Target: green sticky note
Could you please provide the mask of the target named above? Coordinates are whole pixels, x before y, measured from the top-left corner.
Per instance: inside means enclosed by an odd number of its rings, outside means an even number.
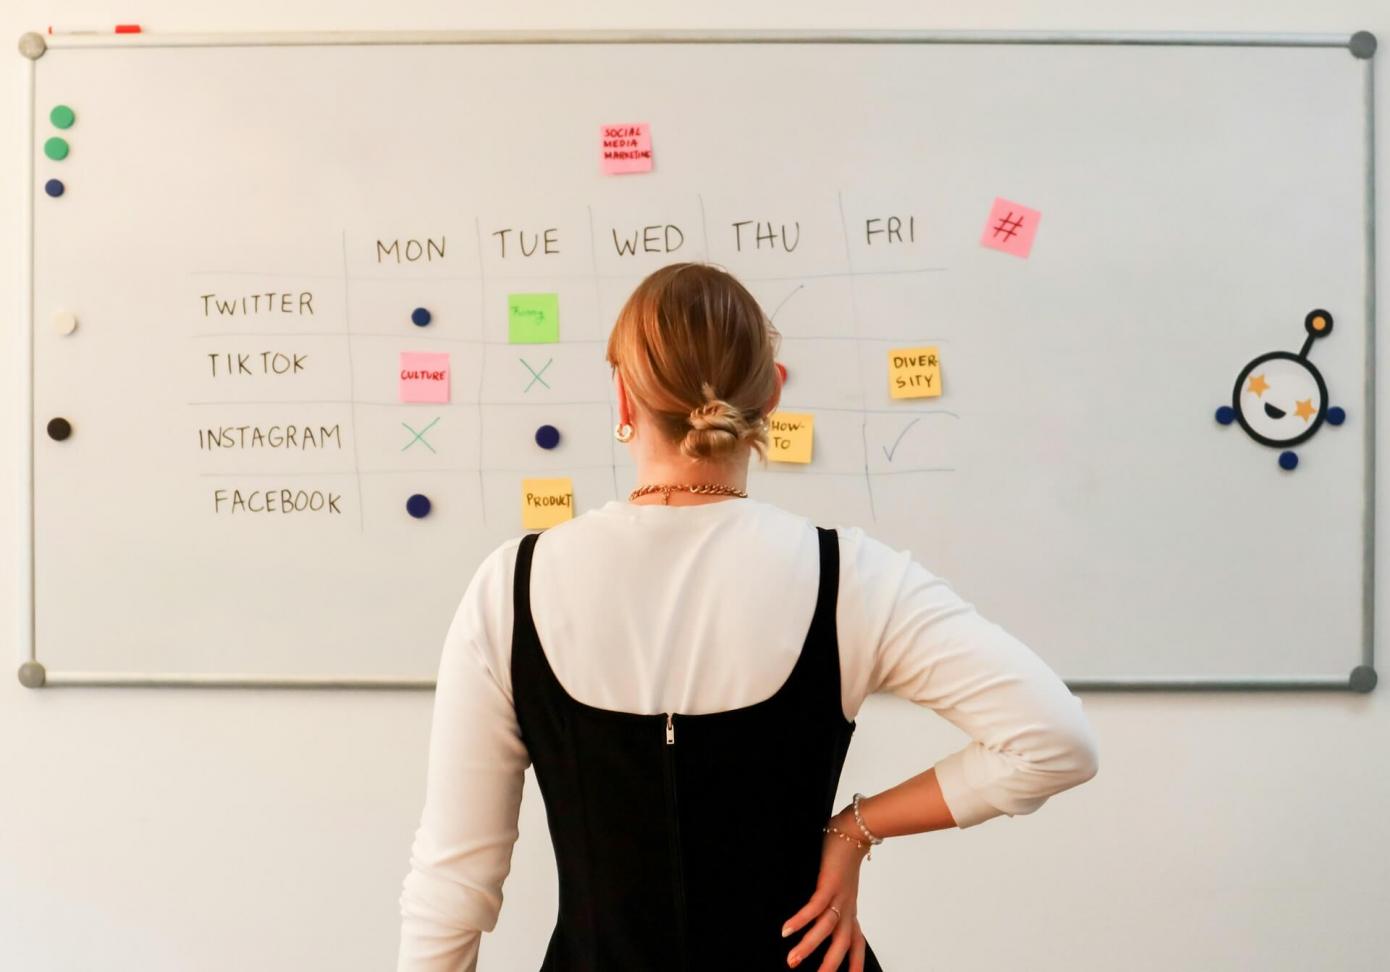
[[[559,341],[558,295],[553,293],[533,293],[529,294],[510,294],[508,298],[508,333],[509,343],[553,343]]]
[[[66,129],[72,126],[75,120],[75,115],[73,111],[69,106],[60,104],[51,109],[50,120],[53,125],[60,129]]]
[[[44,146],[44,151],[47,157],[53,160],[62,160],[68,155],[69,149],[68,143],[64,139],[54,136],[45,141]]]

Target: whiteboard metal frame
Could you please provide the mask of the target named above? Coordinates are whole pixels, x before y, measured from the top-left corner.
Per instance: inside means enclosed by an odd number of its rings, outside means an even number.
[[[20,508],[22,545],[19,579],[19,637],[28,654],[18,671],[19,682],[29,688],[49,686],[410,690],[434,690],[435,679],[379,676],[310,676],[267,674],[139,673],[88,671],[48,671],[36,655],[33,356],[34,348],[34,164],[36,63],[48,49],[278,46],[692,44],[887,44],[1324,48],[1346,48],[1351,56],[1364,60],[1364,171],[1365,347],[1362,641],[1361,662],[1346,675],[1097,677],[1067,680],[1073,691],[1371,691],[1378,681],[1374,663],[1376,298],[1374,56],[1378,42],[1373,33],[1265,34],[1190,32],[1055,32],[839,30],[703,30],[256,32],[215,34],[144,34],[87,33],[44,35],[30,32],[19,37],[18,52],[28,60],[24,111],[28,132],[25,162],[22,310],[27,361],[21,375],[24,458]]]

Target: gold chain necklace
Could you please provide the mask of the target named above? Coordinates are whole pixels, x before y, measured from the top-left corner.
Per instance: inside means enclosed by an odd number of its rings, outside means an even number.
[[[655,484],[637,487],[629,494],[629,502],[633,501],[642,496],[658,492],[662,493],[665,504],[669,506],[670,494],[674,491],[683,491],[701,495],[723,495],[747,498],[747,492],[730,486],[719,484]]]

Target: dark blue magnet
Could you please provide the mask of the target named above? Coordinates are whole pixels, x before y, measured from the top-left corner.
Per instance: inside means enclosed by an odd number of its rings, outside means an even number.
[[[428,497],[422,494],[414,494],[407,499],[406,508],[408,513],[413,517],[418,519],[423,518],[430,513],[432,505]]]
[[[55,198],[63,195],[65,188],[64,184],[61,180],[54,178],[47,181],[44,186],[45,192],[51,197]]]
[[[1278,461],[1281,468],[1291,471],[1298,465],[1298,458],[1295,452],[1287,450],[1280,453]]]
[[[535,441],[541,448],[549,450],[555,448],[559,443],[561,437],[559,431],[554,426],[546,424],[539,427],[535,434]]]
[[[1334,405],[1327,410],[1326,419],[1332,426],[1340,426],[1345,420],[1346,414],[1343,408]]]
[[[1227,425],[1233,422],[1235,418],[1235,411],[1231,406],[1223,405],[1216,409],[1215,418],[1220,424]]]
[[[423,327],[429,325],[432,319],[432,315],[428,309],[421,307],[416,307],[411,314],[411,320],[416,326]]]

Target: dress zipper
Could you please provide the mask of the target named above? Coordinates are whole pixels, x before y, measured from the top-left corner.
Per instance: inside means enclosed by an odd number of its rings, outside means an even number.
[[[676,946],[679,959],[678,968],[688,969],[688,957],[686,949],[686,906],[674,760],[675,731],[672,713],[666,713],[664,763],[668,787],[668,804],[673,866],[673,884],[676,915]]]

